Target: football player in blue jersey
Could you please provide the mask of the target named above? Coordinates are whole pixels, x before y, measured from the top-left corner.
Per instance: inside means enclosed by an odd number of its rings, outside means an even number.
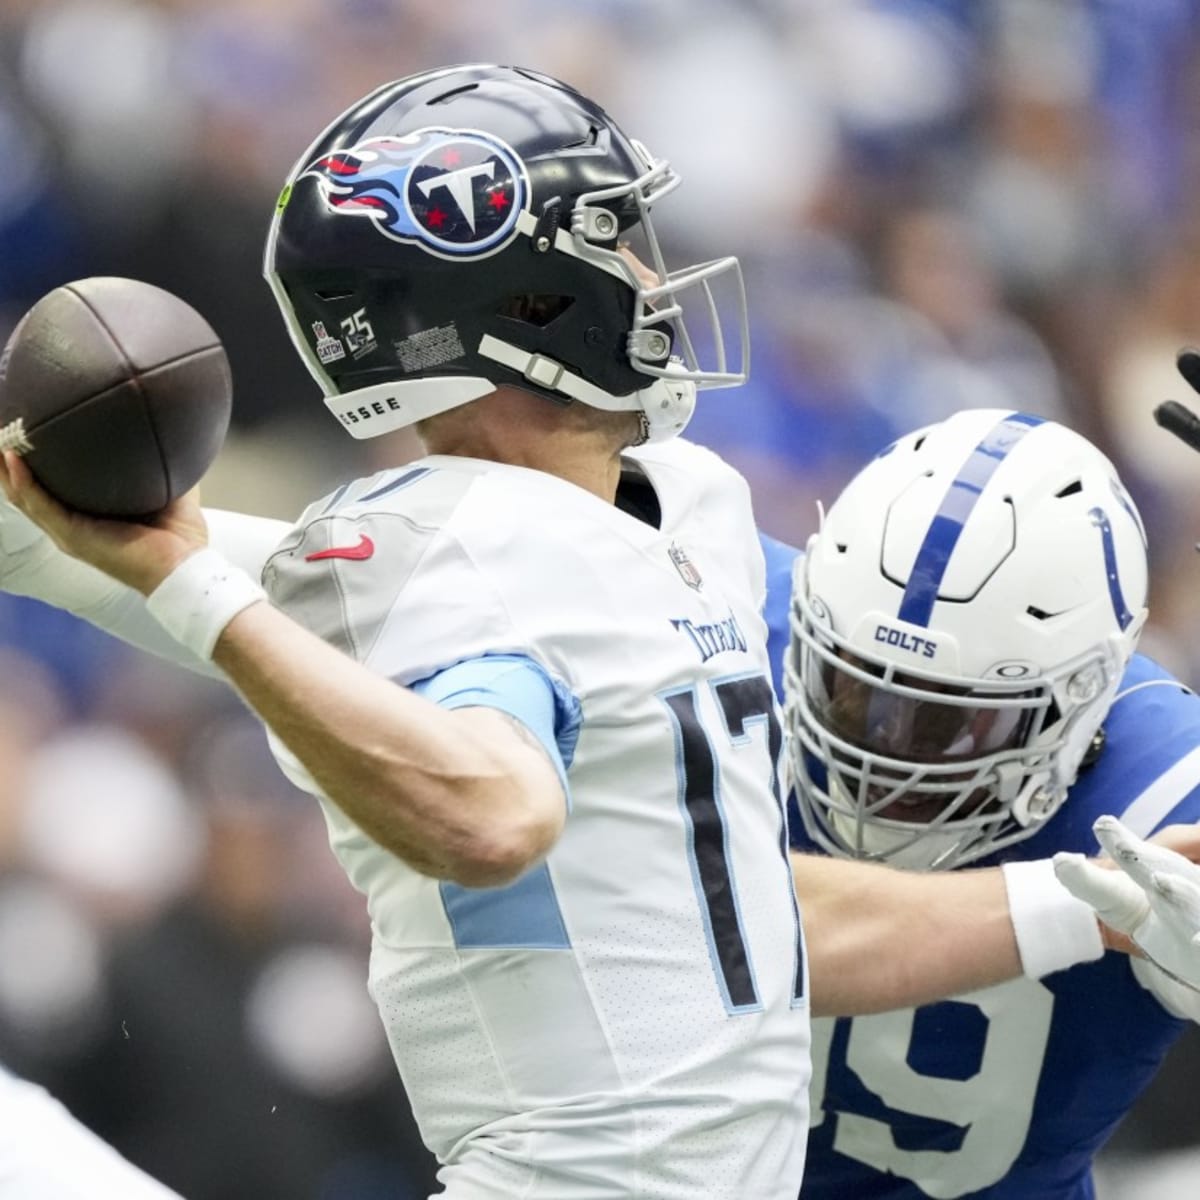
[[[212,667],[171,639],[147,613],[143,596],[60,551],[39,529],[6,504],[0,507],[0,587],[65,607],[126,640],[195,669],[212,671]],[[284,523],[211,510],[204,513],[211,539],[233,563],[256,575],[286,530]],[[768,542],[768,607],[777,662],[783,663],[787,641],[789,592],[795,551]],[[824,945],[830,932],[825,926],[813,940],[816,976],[813,991],[819,1011],[853,1011],[853,980],[848,987],[827,977]],[[860,889],[866,898],[843,896],[837,925],[843,932],[870,925],[869,907],[885,913],[897,901],[896,872],[883,872],[889,880],[881,893]],[[1109,919],[1132,932],[1143,919],[1143,890],[1135,886],[1132,894],[1115,894],[1099,886],[1092,897]],[[808,885],[823,861],[809,854],[795,855],[798,890],[806,901],[812,900]],[[1021,946],[1023,960],[1038,953],[1037,913],[1064,915],[1061,903],[1054,901],[1045,906],[1033,905],[1033,929]],[[858,881],[869,885],[880,879],[879,870],[861,865]],[[972,927],[980,913],[968,908],[963,914],[963,926]],[[1038,974],[1048,964],[1024,961],[1026,974]],[[917,638],[928,640],[928,634],[914,633],[907,644],[926,654]],[[1188,931],[1167,945],[1168,953],[1187,943]],[[879,961],[868,961],[864,974],[875,975],[881,970]],[[852,868],[857,865],[830,858],[824,861],[831,867]],[[806,922],[821,910],[820,902],[806,911]],[[843,963],[839,972],[851,977],[850,963]],[[41,514],[44,498],[30,505]],[[1146,853],[1154,848],[1133,846],[1133,852]],[[1200,927],[1193,912],[1189,931]],[[1082,821],[1078,842],[1087,842]],[[1077,933],[1063,938],[1059,930],[1059,941],[1074,941]],[[926,892],[912,895],[916,902],[928,897]],[[921,991],[928,984],[903,984]],[[862,911],[850,913],[851,899]],[[816,1065],[824,1071],[826,1059],[821,1057]],[[905,873],[915,883],[922,876]],[[994,949],[982,955],[995,960]],[[1001,962],[999,973],[1011,973]],[[817,1171],[824,1159],[816,1154]],[[1020,899],[1019,886],[1010,896]],[[1087,810],[1100,812],[1101,804]],[[859,1017],[860,1029],[868,1024]]]
[[[861,471],[832,505],[802,558],[771,544],[768,614],[777,661],[785,665],[786,718],[800,820],[792,820],[793,846],[806,853],[879,862],[923,872],[1002,864],[1011,881],[1055,853],[1074,890],[1091,900],[1117,929],[1133,929],[1146,908],[1140,881],[1196,907],[1193,878],[1170,879],[1172,856],[1139,840],[1166,826],[1200,821],[1200,699],[1135,648],[1144,619],[1147,572],[1143,523],[1110,462],[1084,438],[1058,425],[1018,413],[978,409],[903,437]],[[854,1196],[855,1200],[984,1197],[1000,1200],[1083,1200],[1092,1196],[1091,1159],[1154,1073],[1185,1021],[1200,1016],[1200,994],[1172,974],[1200,982],[1200,950],[1191,959],[1109,955],[1039,979],[1022,978],[913,1010],[813,1022],[812,1120],[803,1196]],[[1097,853],[1096,819],[1104,845],[1133,875],[1081,865],[1080,855]]]

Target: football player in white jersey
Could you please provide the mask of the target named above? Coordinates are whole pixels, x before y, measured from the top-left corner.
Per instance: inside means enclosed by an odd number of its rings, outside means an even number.
[[[0,1067],[0,1200],[181,1200],[177,1195],[139,1170],[83,1125],[41,1087],[18,1078]]]
[[[267,559],[260,585],[213,548],[194,496],[175,502],[151,526],[116,526],[65,512],[38,489],[19,460],[5,456],[5,492],[65,549],[145,597],[145,609],[194,660],[212,660],[266,723],[282,767],[322,802],[335,852],[367,900],[374,934],[370,982],[422,1130],[451,1199],[628,1197],[793,1200],[803,1168],[810,1010],[856,1012],[919,1002],[1018,974],[1026,947],[998,871],[933,878],[820,858],[796,876],[821,971],[809,982],[791,880],[780,791],[782,740],[762,617],[766,578],[745,482],[714,455],[678,439],[700,388],[740,381],[713,291],[731,283],[743,363],[747,323],[735,259],[668,271],[648,212],[679,180],[586,98],[543,75],[478,65],[429,72],[381,88],[336,120],[300,160],[282,194],[268,243],[267,274],[296,343],[341,425],[363,438],[415,423],[428,457],[346,486],[310,507]],[[1039,961],[1063,966],[1100,949],[1095,918],[1047,877],[1031,909],[1063,914],[1076,934]],[[715,357],[702,364],[686,322],[698,297]],[[123,599],[78,606],[134,635]]]

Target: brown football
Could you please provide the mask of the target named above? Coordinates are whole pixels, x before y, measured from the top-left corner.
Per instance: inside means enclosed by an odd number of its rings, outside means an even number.
[[[0,359],[0,447],[18,449],[43,487],[68,506],[94,515],[133,518],[154,514],[198,482],[222,447],[231,412],[231,376],[225,352],[212,328],[194,309],[173,294],[143,282],[115,277],[92,277],[58,287],[35,304],[16,326]]]

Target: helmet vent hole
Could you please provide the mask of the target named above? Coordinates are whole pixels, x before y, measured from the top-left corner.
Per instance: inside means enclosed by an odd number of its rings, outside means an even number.
[[[836,549],[839,554],[845,554],[848,549],[848,545],[845,543],[836,543]]]
[[[1082,491],[1082,480],[1076,479],[1062,488],[1062,489],[1055,493],[1056,498],[1063,498],[1067,496],[1077,494]]]
[[[471,82],[462,86],[452,89],[428,101],[429,105],[443,104],[464,93],[477,89],[479,85],[477,82]]]
[[[599,139],[600,131],[597,126],[591,124],[587,134],[575,141],[564,145],[562,149],[573,149],[583,147],[592,147],[596,145]]]
[[[1038,620],[1045,620],[1050,618],[1053,614],[1032,605],[1029,605],[1026,610],[1027,614]]]
[[[562,295],[544,294],[521,294],[508,297],[497,309],[497,315],[540,328],[548,326],[566,312],[575,302],[574,297]]]
[[[926,439],[926,435],[921,435],[914,443],[913,448],[914,452],[920,451]]]

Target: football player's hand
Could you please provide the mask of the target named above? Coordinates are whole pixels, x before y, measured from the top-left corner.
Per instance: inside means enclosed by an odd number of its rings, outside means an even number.
[[[41,528],[62,551],[95,567],[115,579],[148,595],[181,561],[207,544],[207,531],[196,490],[176,499],[147,523],[97,518],[64,507],[39,485],[24,462],[12,452],[5,452],[0,461],[0,485],[10,504]]]
[[[1200,417],[1191,409],[1177,401],[1169,400],[1158,405],[1154,411],[1155,420],[1161,426],[1178,437],[1193,449],[1200,451]],[[1193,349],[1185,349],[1177,355],[1176,366],[1180,375],[1196,393],[1200,393],[1200,352]]]
[[[1054,857],[1056,874],[1066,888],[1094,909],[1102,923],[1117,936],[1105,936],[1106,945],[1139,953],[1173,979],[1200,991],[1200,867],[1192,860],[1200,857],[1200,827],[1177,826],[1164,830],[1151,842],[1139,838],[1112,816],[1099,817],[1092,828],[1112,864],[1089,859],[1081,855],[1061,853]]]

